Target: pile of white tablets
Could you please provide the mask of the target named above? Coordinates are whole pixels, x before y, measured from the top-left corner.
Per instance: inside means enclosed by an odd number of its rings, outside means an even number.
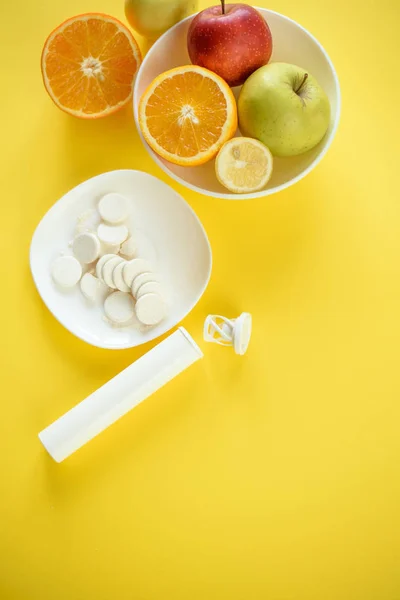
[[[86,228],[81,224],[85,222],[85,216],[78,218],[78,232],[71,244],[73,255],[64,255],[57,258],[52,264],[51,271],[54,282],[62,288],[71,288],[79,282],[82,293],[86,299],[95,302],[103,292],[106,297],[104,303],[104,310],[107,318],[113,325],[124,326],[131,324],[135,318],[143,325],[153,326],[159,323],[166,317],[167,309],[162,286],[147,260],[137,257],[135,240],[126,223],[129,216],[129,202],[122,194],[110,193],[100,199],[97,208],[101,221],[96,228],[93,217],[89,212],[90,227]]]

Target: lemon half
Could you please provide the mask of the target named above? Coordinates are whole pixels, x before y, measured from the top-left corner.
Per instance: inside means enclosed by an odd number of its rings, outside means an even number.
[[[249,193],[261,190],[266,186],[272,174],[273,166],[273,157],[269,149],[263,144],[257,140],[245,137],[238,137],[227,141],[222,147],[217,156],[215,165],[216,175],[220,183],[230,191],[236,193]]]

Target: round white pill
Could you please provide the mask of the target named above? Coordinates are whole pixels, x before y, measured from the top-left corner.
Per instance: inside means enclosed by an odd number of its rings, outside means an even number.
[[[96,277],[89,273],[85,273],[80,281],[80,287],[83,295],[89,300],[93,302],[97,299],[100,289],[101,284],[100,280]]]
[[[133,281],[131,288],[132,293],[134,297],[136,297],[138,293],[139,288],[145,283],[146,283],[157,280],[156,276],[151,272],[146,272],[138,275]]]
[[[97,210],[92,208],[87,210],[78,216],[76,230],[76,234],[84,233],[85,232],[96,231],[98,226],[100,222],[100,216]]]
[[[98,257],[100,253],[100,244],[99,240],[95,234],[86,232],[76,236],[74,240],[73,239],[72,249],[75,256],[81,263],[88,264],[94,262]]]
[[[60,256],[52,263],[51,270],[52,277],[56,284],[66,288],[76,286],[82,275],[82,267],[78,260],[72,256]]]
[[[112,276],[113,281],[116,288],[122,292],[126,293],[131,291],[129,287],[126,284],[123,278],[122,272],[124,267],[126,263],[123,259],[119,264],[117,264],[113,271]]]
[[[108,319],[114,323],[119,325],[127,323],[134,317],[134,301],[131,295],[120,291],[118,291],[109,295],[106,299],[104,305],[105,313]]]
[[[102,270],[104,266],[107,261],[113,258],[115,258],[115,254],[108,253],[108,254],[103,255],[98,261],[96,265],[96,276],[102,281],[103,281]]]
[[[120,251],[121,255],[128,259],[132,259],[135,255],[137,250],[136,243],[132,235],[125,240],[121,246]]]
[[[151,281],[142,285],[141,285],[137,293],[137,299],[146,294],[153,293],[155,293],[163,297],[163,289],[161,285],[158,281]]]
[[[112,224],[118,224],[124,221],[127,217],[129,213],[129,208],[127,199],[123,196],[117,193],[109,193],[101,198],[98,205],[99,212],[103,220]]]
[[[101,243],[101,247],[100,256],[102,256],[106,254],[112,254],[114,255],[119,254],[120,250],[120,246],[119,244],[115,245]]]
[[[145,259],[133,259],[125,264],[123,271],[123,277],[125,282],[130,289],[134,279],[140,274],[146,272],[150,272],[151,270],[149,263]]]
[[[117,256],[113,256],[113,258],[109,259],[104,265],[102,269],[102,278],[105,284],[114,290],[116,287],[113,280],[113,272],[116,266],[122,262],[126,262],[121,257]]]
[[[127,238],[129,234],[128,228],[124,225],[108,225],[103,223],[99,225],[97,230],[97,234],[100,241],[106,244],[117,245],[122,244]]]
[[[155,325],[161,322],[165,317],[167,313],[167,308],[164,301],[160,295],[153,293],[142,295],[136,302],[136,316],[141,323],[145,325]]]

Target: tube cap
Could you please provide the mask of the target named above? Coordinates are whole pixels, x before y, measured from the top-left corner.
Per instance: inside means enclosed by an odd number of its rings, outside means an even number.
[[[248,348],[251,336],[252,328],[252,317],[250,313],[243,312],[237,319],[231,319],[218,315],[210,315],[206,318],[204,326],[204,340],[226,346],[232,346],[236,354],[240,355],[244,355]]]

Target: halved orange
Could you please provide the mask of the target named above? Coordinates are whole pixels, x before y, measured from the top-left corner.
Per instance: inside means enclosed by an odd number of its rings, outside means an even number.
[[[173,163],[184,166],[193,166],[202,164],[213,158],[225,142],[234,136],[237,126],[237,107],[232,91],[225,81],[213,72],[201,67],[190,65],[172,69],[158,76],[148,88],[140,100],[139,109],[139,122],[144,138],[153,150],[162,157]]]
[[[118,110],[130,100],[132,93],[132,83],[141,61],[141,53],[136,41],[127,27],[113,17],[98,13],[90,13],[70,18],[54,30],[47,39],[43,49],[41,61],[43,79],[45,87],[55,104],[68,113],[78,117],[89,119],[106,116]]]

